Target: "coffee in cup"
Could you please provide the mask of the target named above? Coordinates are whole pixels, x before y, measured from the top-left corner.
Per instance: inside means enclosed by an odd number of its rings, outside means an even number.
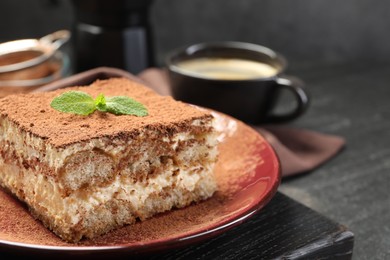
[[[218,42],[216,43],[199,43],[176,51],[168,56],[167,63],[172,91],[174,98],[182,101],[209,108],[225,113],[251,124],[283,122],[297,118],[305,112],[309,103],[309,96],[302,83],[298,78],[282,75],[287,65],[285,60],[281,55],[266,47],[249,43],[235,42]],[[278,98],[282,89],[290,90],[297,102],[296,108],[284,114],[277,114],[273,112],[277,104]]]
[[[268,64],[260,62],[236,58],[198,58],[194,59],[191,59],[179,62],[175,65],[182,70],[182,73],[187,73],[197,77],[201,77],[210,79],[223,80],[244,80],[260,78],[267,77],[271,77],[277,74],[278,71],[272,66]]]

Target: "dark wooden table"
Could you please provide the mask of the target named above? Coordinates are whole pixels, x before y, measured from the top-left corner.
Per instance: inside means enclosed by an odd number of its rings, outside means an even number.
[[[289,125],[342,136],[347,140],[346,148],[334,158],[313,171],[292,178],[284,179],[277,194],[264,209],[242,224],[217,237],[192,246],[150,256],[151,259],[351,259],[390,259],[390,79],[390,65],[374,63],[333,64],[325,63],[291,64],[289,73],[301,77],[307,84],[313,100],[309,111],[303,116]]]
[[[284,180],[281,186],[280,191],[322,214],[348,227],[355,234],[355,241],[353,253],[353,259],[390,259],[390,105],[390,64],[358,62],[360,63],[342,64],[312,63],[296,65],[292,64],[290,72],[303,78],[306,82],[311,92],[313,101],[310,109],[303,117],[291,124],[295,126],[342,136],[347,140],[346,148],[338,156],[312,172],[295,178]]]

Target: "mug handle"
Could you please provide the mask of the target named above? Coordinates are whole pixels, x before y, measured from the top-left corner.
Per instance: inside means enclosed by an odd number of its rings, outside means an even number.
[[[298,103],[295,109],[290,112],[284,114],[278,115],[270,115],[267,121],[273,123],[289,121],[298,117],[304,113],[307,109],[311,100],[307,91],[304,87],[304,82],[296,77],[283,75],[277,78],[276,81],[278,87],[289,90],[294,96]]]

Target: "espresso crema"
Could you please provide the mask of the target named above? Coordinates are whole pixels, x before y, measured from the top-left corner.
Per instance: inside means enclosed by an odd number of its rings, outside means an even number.
[[[180,70],[183,73],[193,76],[210,79],[225,80],[242,80],[264,78],[275,76],[278,72],[276,68],[268,64],[256,61],[234,58],[196,58],[178,62],[176,65]]]

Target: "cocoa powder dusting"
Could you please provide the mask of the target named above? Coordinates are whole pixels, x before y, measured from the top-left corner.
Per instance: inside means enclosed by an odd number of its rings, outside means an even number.
[[[258,147],[263,147],[264,139],[253,130],[238,121],[236,132],[228,137],[219,145],[220,155],[215,172],[218,186],[218,190],[213,197],[205,201],[197,203],[182,209],[177,209],[157,215],[147,220],[123,227],[91,240],[83,240],[76,245],[64,242],[43,226],[40,222],[33,219],[25,207],[14,198],[0,190],[0,239],[5,240],[30,244],[65,246],[103,246],[134,245],[173,238],[188,235],[195,231],[206,230],[225,220],[251,199],[241,192],[243,188],[242,183],[247,181],[252,175],[254,157],[262,157]]]
[[[177,124],[186,120],[190,120],[209,116],[209,113],[180,102],[176,101],[170,97],[159,95],[150,89],[130,80],[123,78],[112,78],[105,80],[98,80],[89,86],[85,87],[75,87],[57,90],[52,92],[11,95],[0,99],[0,116],[7,117],[25,131],[29,132],[36,136],[46,139],[52,145],[56,147],[63,147],[68,145],[74,143],[104,136],[116,136],[122,134],[131,134],[132,131],[148,126],[158,129],[163,129],[167,126]],[[49,106],[53,98],[68,90],[78,90],[86,92],[94,98],[102,93],[106,96],[128,96],[144,104],[148,108],[149,115],[143,117],[139,117],[131,115],[117,115],[96,111],[92,114],[87,116],[78,115],[59,112]],[[30,122],[34,122],[34,126],[32,127]]]
[[[58,237],[43,226],[42,223],[34,219],[28,210],[26,205],[18,201],[16,198],[9,194],[4,190],[0,188],[0,239],[5,241],[18,242],[29,244],[48,245],[56,245],[63,246],[68,244],[62,241]]]

